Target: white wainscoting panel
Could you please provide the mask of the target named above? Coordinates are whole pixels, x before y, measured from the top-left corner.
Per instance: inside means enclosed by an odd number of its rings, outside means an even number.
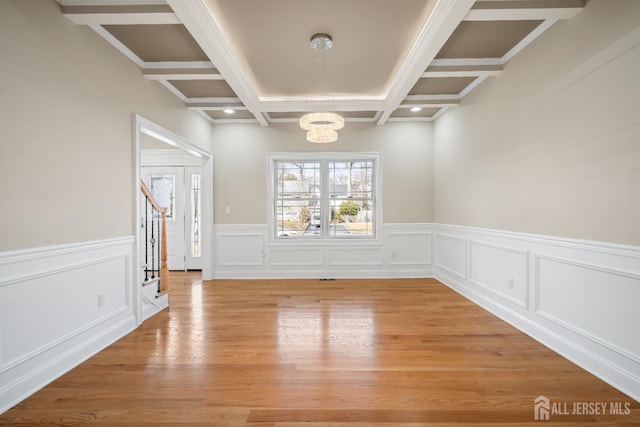
[[[429,266],[432,262],[432,246],[431,239],[432,233],[429,231],[413,231],[409,229],[405,231],[388,231],[385,235],[385,246],[387,250],[387,264],[395,266]]]
[[[324,265],[323,257],[324,251],[320,248],[304,248],[292,249],[281,247],[274,247],[269,250],[269,266],[286,267],[294,267],[303,266],[318,267]]]
[[[465,239],[455,236],[435,232],[435,266],[448,272],[462,279],[466,279],[466,266],[467,262],[466,255],[466,243]]]
[[[233,226],[220,233],[219,226],[215,233],[215,255],[218,266],[222,267],[226,266],[233,267],[250,267],[263,266],[264,262],[264,248],[266,235],[265,234],[264,226],[253,227],[249,226]]]
[[[328,249],[328,266],[382,266],[382,247],[356,247],[337,248],[333,247]]]
[[[640,275],[611,269],[592,266],[578,262],[550,257],[536,256],[537,276],[537,309],[536,313],[553,321],[608,348],[612,349],[640,364]],[[624,327],[623,325],[636,325],[636,327]]]
[[[427,224],[384,224],[381,239],[375,242],[365,240],[305,241],[294,240],[269,243],[268,226],[261,225],[215,225],[215,277],[219,279],[226,278],[332,278],[375,277],[431,277],[431,227]]]
[[[476,241],[469,241],[469,281],[473,284],[481,287],[506,300],[526,308],[528,307],[528,252],[520,250]]]
[[[433,271],[437,279],[635,399],[640,399],[640,247],[629,246],[450,225],[433,224],[435,261]],[[538,392],[543,395],[549,391],[542,387]],[[508,285],[513,278],[513,289]]]
[[[136,304],[133,263],[133,237],[0,253],[0,412],[2,412],[132,330],[136,327]]]

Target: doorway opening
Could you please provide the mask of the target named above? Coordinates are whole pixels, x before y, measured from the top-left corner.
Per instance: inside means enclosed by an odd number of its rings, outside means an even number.
[[[140,181],[144,180],[148,187],[156,186],[171,189],[172,197],[170,212],[171,218],[167,222],[167,236],[169,269],[180,270],[190,269],[202,271],[202,280],[213,280],[213,161],[210,153],[143,117],[135,114],[134,121],[134,179],[136,239],[135,266],[142,265],[140,257],[143,239],[141,233],[140,220],[143,211],[140,193]],[[142,296],[139,291],[135,293],[138,323],[142,323]],[[142,283],[143,270],[136,268],[136,283]]]

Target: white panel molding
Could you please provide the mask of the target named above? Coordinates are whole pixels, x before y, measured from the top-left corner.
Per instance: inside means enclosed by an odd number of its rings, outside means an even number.
[[[216,236],[224,239],[216,238],[216,278],[305,278],[424,277],[431,277],[431,247],[430,228],[429,224],[383,224],[380,239],[383,243],[366,240],[343,240],[316,242],[310,241],[280,241],[266,245],[269,229],[267,225],[215,225]],[[398,252],[399,256],[392,260],[386,249],[385,240],[396,245],[420,250],[420,244],[429,245],[420,253],[425,256],[418,261],[410,251]],[[258,254],[262,255],[264,262],[256,263]],[[252,254],[253,260],[247,258],[247,254]],[[242,253],[237,249],[242,246]],[[247,240],[247,235],[253,238]]]
[[[432,231],[391,231],[386,233],[385,237],[387,250],[387,264],[395,266],[423,266],[432,264]],[[394,245],[397,241],[401,249],[406,248],[411,254],[402,254],[398,258],[398,248]],[[409,256],[416,256],[416,259]],[[420,252],[421,250],[426,252]]]
[[[468,274],[469,282],[486,290],[508,301],[527,309],[529,306],[529,252],[505,246],[487,243],[476,240],[468,240]],[[483,247],[514,254],[524,258],[524,267],[521,273],[524,278],[523,287],[524,298],[519,299],[512,295],[500,291],[490,284],[486,283],[475,277],[474,262],[474,247]],[[498,265],[495,267],[500,268],[502,260],[496,260]]]
[[[640,293],[640,247],[608,243],[453,225],[433,224],[435,260],[433,270],[435,278],[578,365],[635,399],[640,401],[640,360],[637,348],[639,337],[640,314],[631,304],[637,301]],[[529,304],[515,304],[483,280],[479,280],[473,266],[474,257],[481,247],[496,248],[482,255],[499,269],[515,268],[511,265],[505,265],[499,250],[516,255],[526,266],[515,269],[527,280]],[[556,312],[563,314],[561,302],[550,314],[538,305],[541,286],[549,286],[548,292],[558,292],[553,283],[563,283],[564,293],[570,295],[574,288],[582,291],[572,294],[573,312],[569,317],[558,316]],[[450,269],[451,264],[463,265],[465,254],[447,249],[443,266],[443,247],[437,240],[443,235],[467,242],[467,277],[462,277],[458,268]],[[573,278],[570,271],[553,268],[541,272],[540,265],[546,259],[583,270]],[[611,307],[611,301],[604,307],[593,306],[602,302],[607,292],[618,292],[612,300],[625,302],[621,307]],[[593,322],[592,315],[599,315],[604,322]],[[448,259],[457,253],[458,261]],[[620,315],[607,316],[607,310]],[[611,275],[602,281],[601,274]],[[567,295],[558,295],[564,302]],[[599,312],[593,308],[603,308]]]
[[[328,257],[327,262],[327,266],[342,266],[346,267],[369,266],[383,266],[382,255],[382,248],[373,248],[369,247],[365,248],[357,247],[351,247],[331,247],[327,248]]]
[[[274,247],[269,250],[268,261],[268,266],[285,267],[299,267],[301,266],[316,267],[324,265],[324,251],[320,248],[292,248]]]
[[[549,256],[539,255],[535,255],[536,287],[535,313],[596,343],[606,348],[616,351],[621,355],[634,361],[640,365],[640,354],[628,349],[623,348],[615,344],[608,340],[588,331],[561,318],[545,311],[540,306],[540,298],[539,294],[540,290],[543,285],[540,281],[540,261],[545,260],[592,271],[604,273],[611,275],[634,280],[638,282],[638,289],[640,293],[640,274],[634,274],[629,272],[583,263],[578,261]],[[638,315],[638,321],[636,325],[640,324],[640,315]],[[640,333],[636,332],[638,335],[637,339],[640,340]],[[637,297],[632,300],[638,302]],[[611,288],[611,283],[606,286]],[[636,327],[633,332],[638,330]]]
[[[434,244],[435,260],[434,264],[436,267],[444,270],[455,276],[465,280],[467,275],[466,239],[454,235],[435,232],[434,235],[435,239]],[[459,251],[462,255],[462,259],[457,260],[462,264],[462,268],[456,269],[450,262],[455,260],[448,258],[444,258],[456,254],[450,253],[454,251],[445,251],[441,244],[443,240],[448,239],[453,242],[457,241],[462,244],[461,251]]]
[[[0,253],[0,365],[0,413],[6,410],[134,329],[137,325],[134,304],[134,237],[124,237]],[[99,306],[99,292],[106,294],[106,305]],[[65,314],[64,319],[56,315],[62,309]],[[41,316],[31,317],[31,312],[37,312]],[[71,303],[69,298],[70,294],[76,296]],[[38,333],[29,333],[30,328]]]

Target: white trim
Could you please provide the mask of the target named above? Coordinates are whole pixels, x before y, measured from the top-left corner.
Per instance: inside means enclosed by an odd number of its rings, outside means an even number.
[[[435,244],[435,261],[433,270],[435,278],[580,366],[637,400],[640,396],[640,355],[637,351],[638,330],[634,322],[628,323],[631,315],[635,319],[640,315],[625,303],[625,325],[614,316],[606,316],[606,312],[599,311],[598,330],[590,330],[586,324],[558,318],[554,312],[548,313],[540,310],[538,293],[540,288],[539,260],[546,259],[554,260],[585,269],[580,274],[603,272],[611,275],[611,281],[627,285],[614,287],[622,299],[637,300],[638,287],[628,285],[630,280],[640,284],[640,247],[558,237],[444,224],[432,224],[435,236],[442,233],[468,242],[465,253],[446,255],[462,257],[451,261],[457,265],[465,265],[466,279],[442,265],[439,259],[439,246]],[[524,293],[531,302],[523,305],[509,299],[499,290],[499,283],[480,283],[474,278],[471,269],[471,245],[477,244],[504,249],[521,255],[528,261],[519,267],[518,278],[526,277]],[[588,318],[593,315],[592,307],[598,294],[576,294],[575,298],[584,299],[584,306],[573,304],[575,319]],[[559,276],[548,276],[548,280],[564,281],[578,280],[558,269]],[[601,283],[600,292],[613,291],[614,283]],[[497,252],[494,258],[488,259],[499,270],[502,260]],[[620,339],[628,339],[629,346],[620,346]],[[627,331],[626,338],[621,338],[620,331]],[[608,307],[608,310],[620,310],[622,307]],[[556,274],[552,269],[546,274]]]
[[[381,233],[383,221],[382,212],[382,157],[380,153],[366,152],[288,152],[284,153],[268,153],[267,158],[267,195],[268,211],[267,222],[269,227],[268,245],[275,245],[281,244],[293,247],[301,245],[353,244],[348,242],[358,242],[358,244],[380,244],[382,237]],[[321,183],[322,188],[328,188],[328,161],[362,160],[373,161],[374,212],[375,222],[373,236],[344,237],[332,237],[312,238],[291,239],[275,238],[275,214],[274,210],[275,186],[274,177],[275,171],[274,166],[277,161],[315,161],[321,163],[321,176],[325,180]],[[328,192],[322,191],[320,200],[321,206],[329,206]],[[328,233],[329,218],[321,211],[323,215],[322,221],[324,225],[323,230]]]
[[[450,1],[438,1],[430,16],[420,32],[402,65],[394,77],[393,82],[386,98],[386,104],[384,112],[378,121],[378,125],[383,125],[410,91],[422,74],[426,70],[442,47],[458,25],[474,4],[476,0],[450,0]]]
[[[141,167],[166,166],[181,166],[202,167],[202,156],[196,156],[179,149],[141,149]]]
[[[215,70],[214,64],[210,61],[157,61],[155,62],[144,62],[143,68],[148,70],[167,69],[198,69]]]
[[[467,275],[469,282],[483,288],[487,291],[510,302],[520,306],[525,309],[529,309],[529,251],[514,248],[502,245],[489,243],[478,240],[469,239],[468,242],[468,252],[467,256],[468,262],[468,270]],[[481,282],[473,278],[473,245],[482,246],[524,256],[525,260],[525,281],[523,285],[525,290],[524,293],[524,301],[521,301],[505,293],[498,291],[486,283]]]
[[[477,2],[464,18],[465,21],[491,21],[522,20],[571,19],[584,8],[584,0],[555,0],[552,6],[547,2],[523,1],[516,2],[482,1]]]
[[[640,274],[636,274],[624,270],[614,269],[563,258],[559,257],[536,254],[534,257],[536,284],[535,313],[586,338],[607,348],[614,350],[623,356],[633,360],[640,365],[640,354],[634,353],[626,350],[581,328],[575,326],[553,315],[542,310],[539,305],[539,291],[540,287],[538,281],[540,276],[539,271],[540,260],[545,260],[578,267],[585,269],[601,272],[621,277],[634,279],[640,282]]]
[[[159,80],[158,82],[166,88],[172,93],[176,96],[182,101],[186,103],[188,100],[188,98],[172,84],[169,81],[165,80]]]
[[[146,5],[163,5],[167,4],[166,0],[57,0],[61,5],[66,6],[111,6]]]
[[[506,53],[503,56],[500,60],[504,63],[508,61],[532,42],[555,23],[558,20],[552,19],[547,19],[539,25],[525,37]]]
[[[0,357],[0,409],[1,413],[133,330],[136,325],[134,304],[135,296],[133,236],[123,237],[5,252],[0,253],[0,300],[8,304],[7,295],[11,296],[10,306],[0,310],[0,322],[3,326],[0,336],[0,346],[6,346]],[[64,308],[64,319],[59,318],[60,306],[69,300],[69,292],[73,293],[77,304]],[[105,306],[91,305],[93,296],[103,292],[107,295]],[[48,328],[43,334],[32,333],[20,338],[20,332],[40,330]],[[36,311],[43,316],[38,319],[19,313],[31,313]],[[23,348],[12,346],[12,352],[6,351],[17,338]]]
[[[211,153],[198,146],[193,144],[176,134],[141,116],[136,114],[134,118],[133,134],[134,140],[134,196],[136,224],[141,215],[140,211],[141,201],[140,188],[141,148],[140,134],[143,133],[151,136],[203,159],[202,170],[202,240],[203,244],[202,251],[203,260],[202,269],[203,280],[210,280],[214,276],[213,241],[213,159]],[[136,265],[140,265],[138,258],[140,256],[142,239],[140,227],[136,226]],[[141,290],[138,288],[137,303],[137,321],[142,322],[142,297]],[[137,269],[137,282],[142,284],[142,269]]]
[[[39,259],[45,256],[49,257],[88,251],[127,244],[132,244],[135,239],[134,235],[125,237],[115,238],[57,245],[16,250],[12,251],[0,252],[0,266],[5,264]]]
[[[193,37],[216,66],[229,85],[247,108],[263,126],[268,126],[268,122],[260,113],[259,101],[255,87],[235,58],[232,50],[228,43],[222,30],[214,15],[208,8],[205,2],[198,0],[168,0],[168,3],[190,32]]]
[[[113,46],[128,58],[141,68],[144,66],[144,61],[126,46],[100,25],[89,25],[89,27],[102,37],[109,43]]]
[[[152,25],[175,24],[180,24],[181,22],[176,15],[172,12],[143,11],[129,12],[97,12],[91,11],[92,6],[88,6],[85,11],[68,11],[69,5],[62,10],[63,15],[76,25]]]
[[[457,95],[458,97],[462,98],[465,96],[484,81],[488,76],[484,75],[482,76],[478,76]]]

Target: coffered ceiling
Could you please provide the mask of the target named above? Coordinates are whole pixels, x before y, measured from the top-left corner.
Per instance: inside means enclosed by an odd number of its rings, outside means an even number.
[[[62,14],[78,25],[87,25],[138,65],[145,78],[158,81],[185,103],[185,107],[197,111],[213,123],[256,122],[264,126],[277,122],[296,122],[305,111],[339,111],[347,121],[366,121],[383,124],[389,121],[431,121],[453,106],[484,80],[501,72],[508,61],[558,20],[571,18],[585,6],[583,0],[304,0],[60,0]],[[310,38],[317,33],[330,34],[335,45],[327,51],[315,51],[309,46]]]

